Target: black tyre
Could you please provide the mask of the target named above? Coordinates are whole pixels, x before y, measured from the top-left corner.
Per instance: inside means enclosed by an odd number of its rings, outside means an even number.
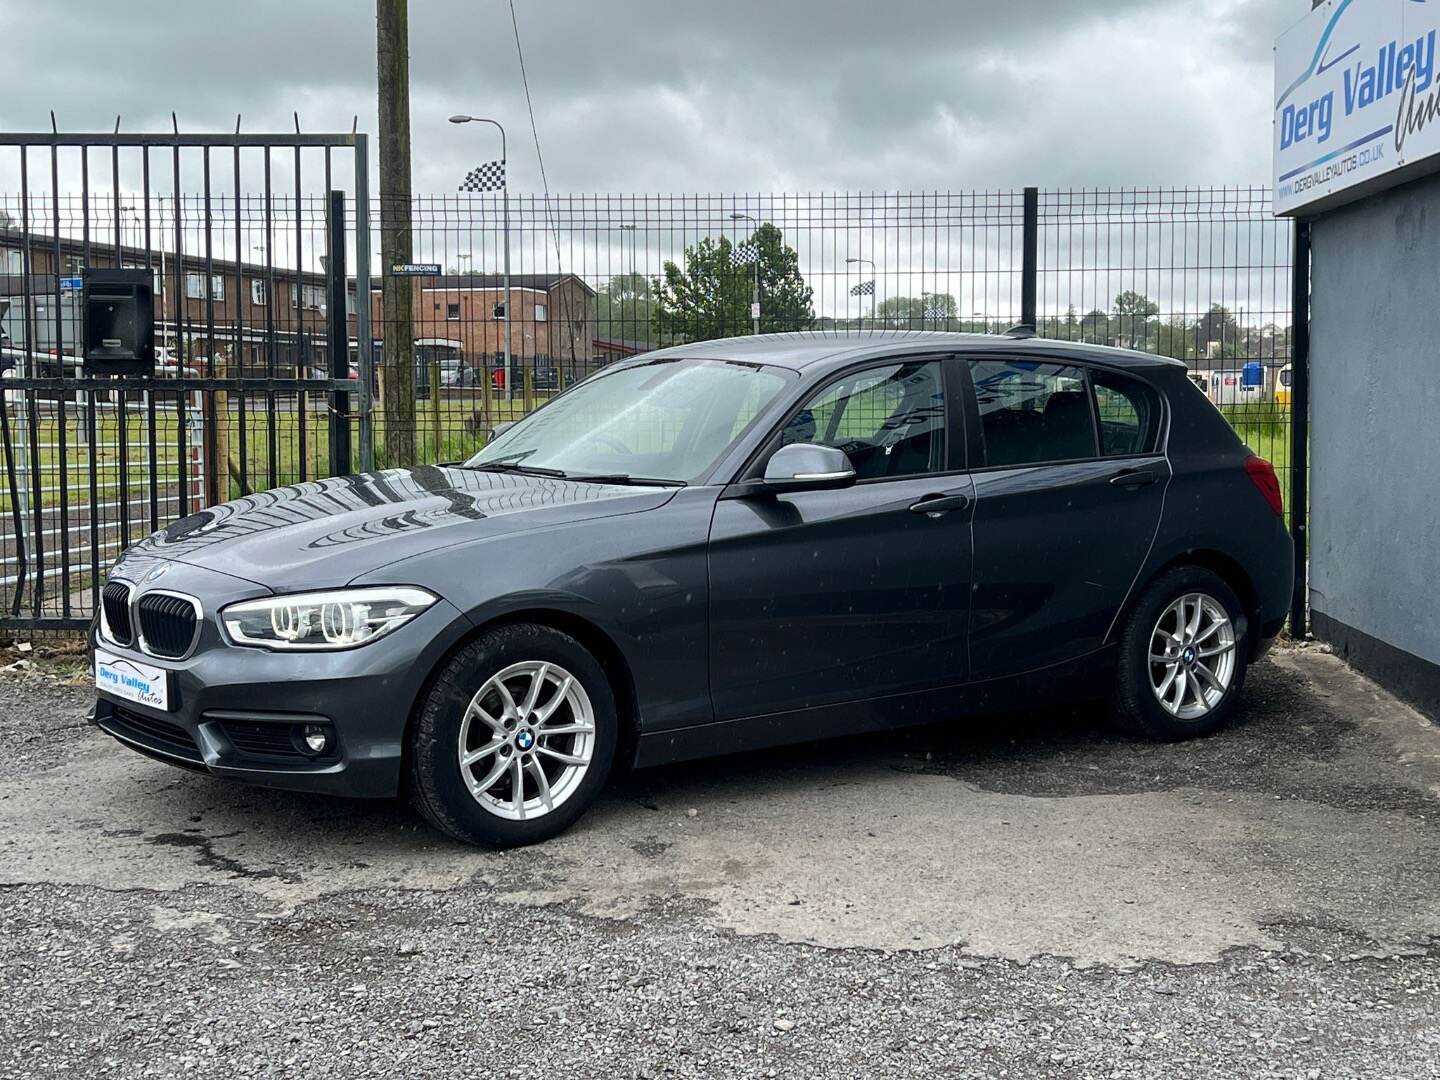
[[[465,843],[498,847],[520,846],[549,839],[571,825],[589,806],[606,782],[615,754],[618,724],[614,695],[601,664],[573,638],[548,626],[516,623],[492,630],[460,650],[444,667],[428,693],[412,731],[409,749],[411,795],[417,810],[440,831]]]
[[[1146,588],[1126,619],[1120,639],[1115,706],[1120,724],[1130,732],[1159,740],[1177,740],[1208,734],[1227,723],[1244,684],[1248,657],[1247,622],[1243,608],[1233,590],[1217,574],[1199,567],[1182,567],[1168,571]]]

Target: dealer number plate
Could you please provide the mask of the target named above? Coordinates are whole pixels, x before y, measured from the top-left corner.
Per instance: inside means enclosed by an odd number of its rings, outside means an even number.
[[[95,681],[97,689],[111,695],[159,710],[169,711],[169,673],[164,669],[141,663],[127,657],[117,656],[98,649],[95,652]]]

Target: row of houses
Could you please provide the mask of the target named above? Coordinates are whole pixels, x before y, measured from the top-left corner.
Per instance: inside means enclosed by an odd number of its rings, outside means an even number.
[[[224,356],[234,371],[253,376],[291,377],[329,370],[327,280],[323,273],[270,265],[151,250],[0,228],[0,328],[10,348],[74,355],[80,331],[80,281],[86,268],[145,268],[153,272],[157,340],[178,357]],[[579,276],[567,273],[510,275],[511,312],[506,312],[504,275],[476,273],[407,278],[412,289],[413,336],[465,364],[494,364],[503,354],[506,322],[510,321],[512,358],[518,366],[555,365],[582,370],[641,349],[595,340],[595,291]],[[346,319],[352,364],[357,357],[355,280],[347,282]],[[370,297],[372,330],[377,343],[387,335],[378,279]]]

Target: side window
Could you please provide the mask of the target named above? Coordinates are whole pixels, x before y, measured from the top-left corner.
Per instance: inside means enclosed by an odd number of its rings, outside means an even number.
[[[875,367],[843,378],[818,393],[789,419],[781,435],[781,445],[803,442],[829,445],[845,451],[860,480],[897,477],[944,471],[945,405],[940,363],[934,360]]]
[[[1102,453],[1108,456],[1150,452],[1155,446],[1159,423],[1159,403],[1154,391],[1145,383],[1122,375],[1092,369],[1091,381],[1095,394],[1100,427]]]
[[[986,360],[970,363],[989,466],[1007,466],[1090,458],[1097,456],[1094,422],[1083,372],[1078,368],[1053,362]]]

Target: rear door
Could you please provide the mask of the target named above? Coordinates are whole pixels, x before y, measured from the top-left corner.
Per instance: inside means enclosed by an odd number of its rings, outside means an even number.
[[[975,470],[974,579],[970,643],[972,674],[978,679],[1023,673],[1079,657],[1100,647],[1132,586],[1156,534],[1171,469],[1160,447],[1164,416],[1160,395],[1147,383],[1123,373],[1067,363],[1015,358],[975,358],[967,363],[973,456],[984,463]]]

